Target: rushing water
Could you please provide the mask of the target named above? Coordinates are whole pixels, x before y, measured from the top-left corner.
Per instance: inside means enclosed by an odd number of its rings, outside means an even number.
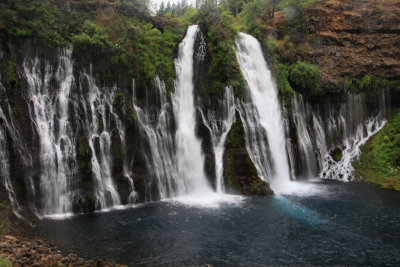
[[[96,207],[99,209],[106,209],[120,204],[121,202],[120,197],[116,189],[111,172],[112,165],[111,146],[111,119],[108,112],[115,115],[112,110],[114,96],[116,88],[106,88],[103,93],[96,84],[94,79],[91,75],[85,74],[88,84],[88,95],[82,94],[81,104],[84,108],[86,133],[92,156],[91,159],[93,177],[96,183],[95,189],[96,203]],[[99,152],[96,151],[96,143],[99,143]]]
[[[386,191],[370,185],[327,182],[306,183],[310,190],[302,195],[282,195],[274,197],[245,199],[235,204],[226,204],[217,209],[200,208],[171,202],[159,202],[140,205],[132,209],[80,216],[61,221],[42,220],[37,228],[43,236],[52,240],[66,252],[74,252],[83,257],[91,258],[108,257],[121,264],[151,266],[163,266],[167,265],[180,266],[211,264],[217,266],[225,265],[244,266],[291,265],[400,265],[400,195],[395,192]]]
[[[225,142],[230,129],[235,119],[235,105],[233,91],[232,87],[225,87],[225,95],[223,100],[219,104],[221,110],[217,112],[209,111],[206,119],[204,114],[201,110],[202,119],[206,126],[210,131],[213,148],[215,159],[216,193],[225,193],[223,175],[223,157],[225,149]]]
[[[150,113],[148,110],[143,110],[134,104],[134,108],[138,118],[138,122],[149,143],[150,150],[150,154],[147,159],[148,168],[153,171],[157,181],[160,198],[162,199],[173,196],[176,196],[177,188],[184,186],[179,184],[183,181],[179,180],[175,158],[174,138],[169,130],[170,119],[171,121],[170,115],[171,105],[167,100],[165,83],[157,76],[155,80],[159,101],[159,110],[154,119],[152,121]]]
[[[251,99],[254,104],[255,108],[250,110],[251,117],[258,116],[257,121],[266,132],[272,164],[272,178],[270,181],[276,191],[290,181],[289,165],[287,157],[284,125],[276,87],[272,80],[271,74],[264,59],[261,47],[258,41],[253,37],[243,33],[239,33],[240,38],[236,42],[236,54],[242,71],[247,82],[250,93]],[[253,161],[256,165],[260,176],[266,179],[266,173],[260,173],[261,167],[255,158],[260,158],[259,150],[250,150],[249,152]],[[254,130],[259,134],[261,129]],[[258,115],[252,115],[255,110]],[[246,135],[250,132],[251,131],[246,131]],[[245,128],[253,127],[251,125]],[[246,121],[245,124],[250,125]],[[264,153],[267,151],[261,151]]]
[[[204,170],[204,156],[201,150],[201,143],[195,134],[196,120],[193,91],[194,87],[193,82],[193,62],[194,44],[198,29],[198,25],[188,27],[186,36],[180,44],[179,47],[178,57],[175,62],[177,77],[175,83],[175,92],[173,95],[173,107],[177,129],[175,137],[176,147],[176,157],[178,168],[178,175],[183,181],[184,188],[178,188],[179,195],[204,195],[213,192],[207,180]]]
[[[42,62],[37,58],[30,60],[25,60],[23,67],[24,74],[28,85],[28,97],[31,103],[30,108],[31,119],[37,131],[40,141],[40,162],[41,166],[40,183],[40,189],[42,193],[42,214],[62,214],[71,212],[71,199],[69,187],[72,180],[77,171],[76,166],[74,142],[68,118],[68,108],[70,91],[73,80],[71,56],[72,51],[66,49],[59,57],[59,65],[56,71],[53,70],[53,66],[46,61],[43,74],[41,68]],[[52,79],[57,80],[57,91],[52,90]]]

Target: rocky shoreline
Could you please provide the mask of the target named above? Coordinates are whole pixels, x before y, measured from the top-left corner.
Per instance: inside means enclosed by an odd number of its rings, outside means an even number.
[[[63,255],[61,251],[56,247],[38,238],[31,239],[27,238],[19,238],[9,235],[0,236],[0,258],[7,258],[15,267],[22,266],[30,266],[34,267],[45,266],[80,266],[95,267],[122,266],[111,262],[107,262],[104,258],[96,261],[90,260],[85,260],[79,257],[75,254]]]

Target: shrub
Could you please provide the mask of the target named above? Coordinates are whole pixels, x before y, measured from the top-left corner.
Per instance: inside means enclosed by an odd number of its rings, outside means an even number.
[[[299,61],[290,67],[289,74],[289,79],[290,83],[295,90],[301,93],[306,96],[317,96],[320,92],[319,82],[321,78],[320,72],[317,66],[311,64],[306,62]]]

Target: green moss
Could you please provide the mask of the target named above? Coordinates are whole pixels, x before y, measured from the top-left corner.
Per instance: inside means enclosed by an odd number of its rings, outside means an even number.
[[[290,66],[286,64],[276,64],[275,66],[276,72],[275,70],[276,75],[275,75],[278,88],[280,93],[280,97],[284,105],[287,106],[289,105],[290,101],[295,93],[295,92],[291,86],[288,79]]]
[[[370,139],[362,148],[362,154],[359,162],[353,162],[356,171],[356,175],[364,180],[364,181],[378,184],[385,188],[400,190],[400,113],[398,113],[392,120],[385,125],[383,129]]]
[[[19,85],[19,82],[17,74],[17,67],[15,63],[13,61],[9,60],[8,61],[8,66],[6,74],[6,82],[5,80],[6,89],[11,90],[17,89]]]
[[[117,114],[119,118],[122,118],[123,113],[124,103],[123,95],[120,93],[116,93],[114,96],[113,109],[116,114]]]
[[[244,136],[245,136],[244,130],[240,118],[237,121],[233,123],[230,131],[228,134],[226,142],[226,149],[224,157],[224,175],[225,183],[228,189],[247,195],[268,195],[273,193],[269,187],[269,184],[263,181],[258,177],[257,170],[254,164],[251,160],[250,157],[246,151]]]
[[[336,148],[331,152],[331,156],[333,160],[337,162],[341,161],[342,157],[343,157],[343,153],[342,149],[338,148]]]
[[[12,209],[9,203],[7,202],[0,202],[0,234],[3,235],[9,232],[11,228],[11,217],[13,216],[12,211]]]
[[[12,263],[8,258],[4,258],[0,257],[0,266],[3,267],[12,267]]]
[[[85,136],[83,135],[78,138],[78,142],[77,146],[78,146],[77,160],[80,171],[83,175],[87,177],[91,177],[92,169],[91,159],[92,155],[91,150]]]
[[[400,93],[400,80],[389,80],[382,78],[376,77],[372,77],[368,75],[365,75],[361,77],[357,77],[349,78],[347,82],[347,88],[352,92],[358,93],[362,92],[366,93],[367,101],[370,100],[375,101],[379,94],[382,89],[388,89],[392,93],[399,95]]]

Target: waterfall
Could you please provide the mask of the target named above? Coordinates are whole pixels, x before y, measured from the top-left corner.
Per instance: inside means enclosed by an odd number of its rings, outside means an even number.
[[[248,85],[250,96],[255,108],[249,113],[253,115],[257,111],[259,123],[266,133],[271,156],[272,168],[271,172],[273,178],[271,181],[274,188],[275,189],[290,181],[289,166],[287,157],[284,126],[276,88],[272,80],[271,74],[264,59],[260,44],[254,37],[243,33],[239,33],[240,38],[236,42],[236,52],[238,61]],[[258,154],[261,152],[265,153],[265,147],[249,151],[252,160],[257,157],[262,157]],[[266,167],[260,166],[258,162],[254,161],[258,171]],[[266,179],[265,174],[259,172],[260,176]]]
[[[257,170],[257,172],[261,179],[266,181],[271,182],[270,178],[272,177],[272,170],[271,155],[269,151],[267,136],[265,130],[261,125],[259,119],[258,113],[254,104],[250,102],[251,103],[239,103],[237,106],[243,126],[245,133],[245,138],[246,150],[248,151],[249,155]]]
[[[177,76],[175,82],[175,92],[173,95],[173,107],[177,128],[175,136],[176,150],[176,157],[178,168],[178,176],[183,180],[183,184],[179,184],[177,190],[180,195],[197,195],[211,192],[211,188],[207,180],[204,170],[204,156],[201,150],[201,141],[196,137],[195,132],[196,121],[193,91],[194,87],[193,82],[193,58],[195,37],[198,31],[198,25],[188,27],[187,34],[179,46],[178,58],[175,61],[176,72]]]
[[[377,107],[377,111],[367,112],[369,109],[366,102],[366,97],[364,93],[348,93],[346,102],[342,106],[338,114],[335,118],[331,113],[328,122],[326,134],[329,138],[331,142],[330,147],[330,151],[336,148],[341,149],[342,157],[338,162],[334,160],[330,153],[327,153],[323,159],[322,166],[322,170],[319,174],[320,178],[329,179],[335,179],[343,181],[349,181],[354,180],[354,168],[352,162],[359,159],[361,152],[361,146],[365,144],[371,136],[375,134],[385,125],[387,113],[386,99],[388,98],[386,90],[383,89],[379,92],[379,96],[373,104]],[[334,135],[340,136],[340,141],[335,140]]]
[[[160,104],[158,113],[156,115],[154,120],[150,119],[152,118],[149,111],[143,110],[134,104],[134,109],[137,115],[139,125],[146,138],[149,143],[150,153],[147,160],[148,164],[148,169],[153,171],[158,185],[159,193],[161,199],[177,196],[178,188],[183,188],[182,180],[178,178],[178,173],[175,158],[175,154],[174,139],[169,126],[170,120],[172,119],[170,115],[171,110],[171,106],[167,99],[165,83],[156,75],[155,82]],[[132,99],[136,99],[134,95]]]
[[[20,211],[20,207],[16,199],[13,186],[10,179],[10,169],[8,149],[8,143],[6,137],[6,129],[0,124],[0,178],[2,178],[3,184],[8,193],[9,199],[14,212],[17,217],[21,218]],[[3,111],[0,106],[0,118],[5,119]]]
[[[103,94],[97,86],[94,79],[91,75],[83,74],[88,83],[88,94],[81,93],[81,103],[83,107],[85,115],[85,130],[92,155],[91,160],[93,177],[95,182],[95,186],[96,208],[103,209],[111,208],[121,203],[120,198],[113,180],[112,175],[111,134],[111,119],[110,113],[113,113],[112,104],[113,104],[116,87],[110,88],[106,88]]]
[[[342,152],[342,159],[337,162],[328,154],[326,155],[322,170],[320,176],[321,178],[330,179],[335,179],[345,181],[350,181],[354,179],[354,167],[352,166],[352,162],[360,158],[361,152],[360,148],[367,142],[369,138],[378,132],[384,125],[386,121],[379,120],[378,118],[374,118],[367,121],[365,125],[359,124],[355,135],[344,140],[343,144],[344,148]]]
[[[215,159],[216,191],[218,193],[225,193],[223,175],[223,157],[225,149],[225,142],[230,129],[235,119],[235,107],[233,91],[232,87],[225,87],[225,95],[223,100],[219,104],[221,111],[217,112],[218,113],[209,111],[206,118],[204,114],[200,108],[200,110],[202,117],[204,123],[209,130],[211,135],[211,138]]]
[[[301,95],[295,95],[292,100],[292,114],[296,129],[300,155],[299,156],[299,160],[301,165],[302,173],[305,177],[311,178],[317,174],[317,164],[315,156],[314,148],[312,140],[313,136],[309,132],[308,126],[311,123],[307,123],[307,119],[312,116],[309,107],[306,108],[303,99]],[[318,122],[318,120],[315,121]]]
[[[134,183],[132,177],[132,170],[129,165],[128,162],[126,150],[126,149],[125,127],[119,116],[114,112],[113,108],[113,104],[115,95],[115,90],[111,95],[109,99],[109,107],[110,111],[109,111],[113,118],[114,119],[119,136],[121,144],[120,148],[122,152],[122,161],[123,173],[124,177],[128,180],[130,192],[127,201],[128,204],[133,204],[135,201],[137,197],[137,193],[135,190]]]
[[[40,188],[42,196],[42,203],[41,212],[43,215],[58,214],[63,214],[71,212],[71,200],[70,183],[72,178],[77,171],[75,158],[74,141],[68,118],[68,108],[70,91],[73,80],[71,56],[71,50],[64,50],[59,56],[59,66],[55,72],[49,62],[44,62],[44,74],[41,70],[42,62],[37,58],[30,60],[26,59],[23,64],[23,70],[28,86],[28,97],[31,104],[29,107],[31,119],[36,129],[40,142],[40,163],[41,167],[40,180]],[[53,79],[55,79],[58,87],[55,93],[51,90]]]
[[[22,166],[19,166],[25,171],[25,182],[28,192],[31,196],[35,196],[35,189],[32,177],[32,158],[25,143],[15,125],[15,121],[12,110],[7,97],[6,90],[0,82],[0,93],[2,98],[0,108],[0,176],[7,191],[14,214],[19,218],[26,220],[21,214],[22,211],[15,194],[13,185],[11,181],[9,147],[12,146],[20,158]],[[8,114],[8,119],[2,107],[3,106],[5,108]],[[37,213],[35,208],[33,212]]]
[[[318,169],[321,170],[323,169],[323,160],[327,153],[326,136],[323,128],[323,124],[321,120],[317,115],[313,114],[313,125],[315,140],[317,148],[317,156]]]

